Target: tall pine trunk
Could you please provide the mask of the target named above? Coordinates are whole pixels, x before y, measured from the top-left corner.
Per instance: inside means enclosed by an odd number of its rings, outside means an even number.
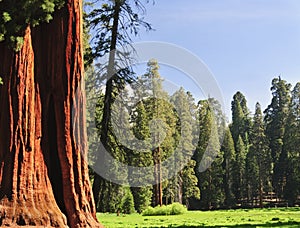
[[[66,0],[65,6],[54,14],[54,19],[48,24],[43,24],[34,29],[27,27],[24,37],[24,44],[21,50],[17,52],[10,50],[5,43],[0,43],[0,74],[3,78],[4,85],[0,87],[0,217],[0,225],[7,225],[16,226],[25,225],[85,227],[101,227],[96,218],[96,213],[90,186],[86,156],[87,137],[86,139],[84,111],[85,99],[81,83],[83,79],[82,24],[82,5],[80,0]]]
[[[154,165],[154,176],[155,184],[153,187],[153,206],[158,206],[158,205],[162,206],[163,202],[162,201],[163,196],[162,191],[162,182],[161,157],[160,147],[156,147],[152,152],[153,161]]]
[[[109,129],[111,118],[111,107],[113,99],[113,93],[114,87],[113,82],[116,76],[115,73],[116,70],[115,65],[115,59],[118,35],[119,17],[120,17],[121,7],[122,1],[115,1],[114,10],[113,22],[111,34],[110,48],[109,59],[106,76],[107,80],[105,88],[103,115],[101,123],[101,142],[104,148],[109,151]],[[104,183],[108,181],[102,178],[99,174],[95,173],[93,187],[94,200],[97,206],[98,205],[99,199],[103,197],[104,191],[101,191],[100,183]],[[104,156],[102,159],[106,159]],[[109,190],[109,194],[112,189]],[[114,183],[111,184],[114,185]]]

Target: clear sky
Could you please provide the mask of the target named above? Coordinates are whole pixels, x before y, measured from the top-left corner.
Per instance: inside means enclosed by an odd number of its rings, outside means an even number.
[[[142,31],[137,41],[159,41],[172,43],[187,49],[199,57],[208,67],[216,79],[223,94],[227,115],[230,115],[230,103],[235,92],[240,91],[245,95],[248,102],[248,106],[252,112],[257,101],[261,103],[264,110],[270,102],[271,98],[270,88],[272,79],[279,75],[293,85],[300,80],[300,0],[155,0],[155,4],[146,4],[147,12],[145,20],[151,23],[155,30],[147,33]],[[168,75],[166,70],[163,75],[172,81],[176,77],[177,82],[187,89],[193,86],[185,80],[180,81],[180,76],[173,74]]]

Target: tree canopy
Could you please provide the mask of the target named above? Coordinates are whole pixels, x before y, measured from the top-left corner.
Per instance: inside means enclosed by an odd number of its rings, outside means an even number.
[[[35,0],[31,1],[25,0],[14,1],[6,0],[0,1],[0,42],[5,40],[12,45],[15,49],[19,50],[23,43],[23,37],[25,30],[28,25],[32,26],[36,26],[43,22],[49,22],[53,18],[53,14],[55,10],[60,8],[64,5],[65,1],[63,0],[41,0],[43,1]]]

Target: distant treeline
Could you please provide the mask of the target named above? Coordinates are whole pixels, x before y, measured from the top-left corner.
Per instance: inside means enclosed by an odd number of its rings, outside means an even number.
[[[134,210],[141,212],[149,205],[169,204],[176,202],[184,204],[190,209],[208,209],[246,207],[258,207],[280,205],[288,205],[293,206],[299,202],[300,188],[300,83],[296,84],[294,88],[287,82],[279,77],[273,79],[271,88],[272,98],[270,105],[263,112],[259,103],[255,106],[255,114],[250,113],[245,96],[240,91],[235,94],[231,103],[232,117],[231,123],[227,124],[219,102],[213,98],[196,102],[190,93],[181,88],[170,96],[163,88],[157,61],[150,60],[145,74],[139,77],[136,82],[129,88],[124,86],[115,90],[113,94],[109,130],[106,145],[106,150],[119,162],[136,167],[146,167],[153,166],[153,173],[139,173],[135,170],[129,169],[125,172],[120,169],[118,162],[107,164],[108,169],[116,171],[119,182],[132,184],[145,182],[152,179],[154,186],[125,187],[105,179],[92,170],[99,160],[104,159],[97,153],[99,149],[102,117],[105,98],[103,94],[98,98],[95,113],[88,113],[89,152],[92,163],[90,172],[98,211],[105,212],[130,212]],[[87,95],[88,99],[102,92],[90,87]],[[90,72],[87,76],[87,85],[93,81],[94,74]],[[162,177],[173,172],[173,176],[167,180]],[[161,165],[165,160],[169,161],[168,166]]]

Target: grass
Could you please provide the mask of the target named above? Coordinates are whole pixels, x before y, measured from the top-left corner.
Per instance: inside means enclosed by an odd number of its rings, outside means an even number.
[[[226,227],[290,227],[300,227],[300,208],[274,208],[270,209],[247,209],[229,210],[207,211],[189,211],[184,214],[179,215],[161,216],[143,216],[139,214],[123,215],[118,216],[115,214],[98,213],[97,216],[99,220],[106,228],[131,227],[129,228],[138,227],[213,227],[217,228]]]

